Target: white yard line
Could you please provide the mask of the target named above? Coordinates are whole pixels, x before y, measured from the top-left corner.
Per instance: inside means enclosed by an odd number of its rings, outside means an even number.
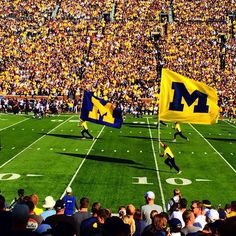
[[[57,126],[55,127],[47,133],[36,140],[24,149],[18,153],[6,162],[0,166],[0,169],[15,159],[15,158],[28,149],[33,145],[46,136],[62,125],[72,118],[74,116],[72,116],[70,117],[63,122]]]
[[[228,166],[232,169],[235,174],[236,172],[236,171],[230,163],[219,153],[207,139],[194,127],[190,124],[189,125],[202,137],[213,150],[223,159]]]
[[[149,133],[150,135],[152,148],[154,160],[155,161],[156,173],[159,187],[162,201],[162,204],[164,212],[166,212],[165,200],[164,197],[163,190],[160,178],[159,169],[157,161],[157,159],[154,147],[153,139],[150,127],[149,119],[147,117],[147,122],[149,130]]]
[[[27,118],[25,119],[13,124],[1,129],[0,130],[1,131],[2,131],[16,125],[25,121],[31,118]]]
[[[224,120],[222,121],[234,128],[236,128],[236,126],[232,124],[226,120]]]
[[[93,142],[87,153],[80,164],[73,176],[66,188],[70,186],[71,186],[71,185],[76,177],[78,173],[82,167],[84,163],[85,162],[87,157],[91,151],[94,145],[99,137],[103,131],[105,127],[106,126],[103,126],[95,140]],[[61,196],[60,200],[61,199],[62,199],[66,193],[66,189]]]

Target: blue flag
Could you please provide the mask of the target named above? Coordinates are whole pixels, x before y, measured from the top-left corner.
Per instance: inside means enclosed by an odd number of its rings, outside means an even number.
[[[122,112],[120,108],[116,107],[111,103],[95,96],[94,96],[92,92],[84,91],[84,94],[82,106],[80,118],[83,120],[86,120],[91,122],[108,126],[116,128],[120,128],[123,122],[122,116]]]

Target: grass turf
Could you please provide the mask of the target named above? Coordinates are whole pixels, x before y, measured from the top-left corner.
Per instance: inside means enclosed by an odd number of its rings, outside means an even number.
[[[235,186],[236,152],[235,148],[236,136],[236,126],[223,121],[211,126],[182,124],[182,131],[190,139],[189,143],[178,136],[176,144],[172,142],[174,130],[171,123],[167,127],[161,125],[160,133],[161,139],[169,145],[175,156],[176,162],[183,172],[179,175],[164,164],[164,159],[159,157],[158,132],[155,117],[147,116],[140,118],[127,117],[121,129],[117,129],[89,123],[89,129],[96,140],[82,139],[78,122],[78,116],[72,115],[55,116],[40,120],[34,119],[30,116],[19,116],[0,114],[0,134],[1,140],[0,163],[0,189],[9,203],[16,195],[17,189],[24,187],[26,194],[38,193],[40,199],[39,206],[41,206],[45,197],[51,194],[56,200],[62,196],[67,186],[71,185],[75,196],[79,199],[84,196],[88,196],[91,202],[100,201],[104,207],[111,208],[115,213],[120,205],[126,205],[131,203],[139,208],[144,202],[143,194],[150,189],[156,193],[156,202],[164,206],[166,201],[171,197],[174,188],[179,188],[184,196],[190,201],[196,199],[210,199],[215,206],[235,200],[236,190]]]

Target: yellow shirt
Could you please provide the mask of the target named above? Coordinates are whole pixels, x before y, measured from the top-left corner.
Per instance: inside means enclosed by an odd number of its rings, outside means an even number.
[[[36,207],[34,208],[34,212],[36,215],[40,215],[43,211],[43,209]]]
[[[181,132],[180,124],[178,123],[176,123],[175,126],[175,130],[179,132]]]
[[[164,157],[166,154],[168,158],[169,157],[174,158],[174,156],[172,152],[168,146],[164,151]]]

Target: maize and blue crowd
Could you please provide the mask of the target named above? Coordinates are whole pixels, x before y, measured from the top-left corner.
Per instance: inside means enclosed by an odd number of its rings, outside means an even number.
[[[112,212],[109,208],[105,208],[101,202],[95,202],[91,204],[89,198],[85,196],[78,201],[74,195],[71,187],[67,187],[65,195],[62,198],[55,201],[53,196],[46,196],[41,207],[38,195],[34,194],[26,195],[24,189],[17,189],[18,196],[9,204],[5,202],[5,197],[0,194],[0,234],[8,236],[32,236],[36,235],[59,236],[206,236],[232,236],[236,234],[236,201],[233,201],[222,208],[221,206],[214,207],[209,199],[199,200],[197,199],[190,201],[183,197],[180,189],[174,189],[173,194],[167,202],[165,208],[158,204],[160,200],[153,191],[149,191],[144,194],[144,201],[142,206],[137,207],[132,204],[124,205],[120,205],[116,212]]]

